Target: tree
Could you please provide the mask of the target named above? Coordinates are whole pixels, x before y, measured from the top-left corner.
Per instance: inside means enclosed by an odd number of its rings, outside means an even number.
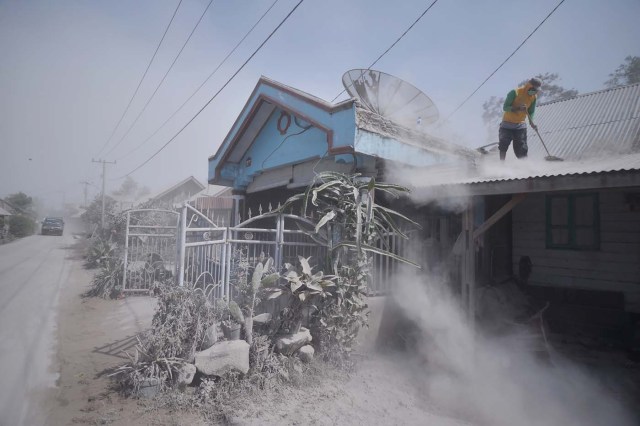
[[[636,56],[627,56],[624,63],[619,66],[613,73],[609,74],[610,79],[605,82],[605,87],[612,88],[624,85],[640,83],[640,57]]]
[[[102,209],[102,199],[100,195],[97,195],[87,208],[85,212],[81,215],[82,220],[91,227],[101,225]],[[105,199],[105,219],[106,227],[110,229],[112,223],[114,222],[117,215],[115,207],[115,202],[112,197],[107,196]]]
[[[20,238],[28,236],[34,233],[35,229],[35,224],[34,220],[29,217],[21,215],[13,215],[9,217],[9,233],[15,237]]]
[[[578,95],[578,91],[574,89],[566,89],[558,84],[560,78],[557,73],[545,73],[534,76],[543,81],[538,98],[537,103],[546,102],[550,102],[574,97]],[[483,120],[487,126],[492,128],[498,125],[501,119],[503,112],[503,106],[505,97],[501,97],[491,96],[483,105]],[[523,80],[518,86],[525,84],[528,80]]]
[[[113,191],[113,194],[117,196],[127,196],[134,195],[138,190],[138,183],[128,175],[123,182],[118,190]]]
[[[6,201],[16,207],[25,211],[29,211],[32,207],[33,203],[33,199],[22,192],[11,194],[5,198]]]
[[[152,193],[149,187],[148,186],[144,186],[138,189],[138,191],[137,196],[136,194],[137,199],[140,199]]]

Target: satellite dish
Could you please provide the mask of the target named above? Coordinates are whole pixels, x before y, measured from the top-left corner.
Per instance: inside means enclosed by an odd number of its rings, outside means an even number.
[[[377,114],[406,127],[413,129],[436,122],[439,117],[438,109],[428,96],[411,84],[401,79],[379,71],[367,69],[353,69],[345,73],[342,78],[343,85],[348,93],[353,97],[359,100],[364,107]]]

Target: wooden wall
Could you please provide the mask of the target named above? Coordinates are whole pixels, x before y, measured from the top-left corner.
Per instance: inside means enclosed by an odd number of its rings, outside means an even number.
[[[513,213],[512,255],[513,269],[517,274],[520,256],[529,256],[534,266],[529,280],[530,285],[624,292],[625,299],[625,311],[640,313],[640,206],[631,202],[627,194],[639,194],[640,188],[637,188],[606,190],[599,191],[600,229],[600,250],[582,251],[546,248],[545,220],[545,194],[528,194],[526,199],[514,208]]]

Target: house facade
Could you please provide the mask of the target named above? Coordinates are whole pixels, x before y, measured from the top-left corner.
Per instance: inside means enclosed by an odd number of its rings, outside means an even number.
[[[451,276],[471,317],[475,318],[479,288],[514,279],[529,295],[550,302],[549,318],[555,330],[622,342],[634,333],[640,314],[640,133],[640,84],[605,90],[538,106],[536,120],[548,149],[565,162],[544,162],[546,153],[536,134],[529,133],[529,159],[522,161],[512,160],[500,163],[496,155],[487,155],[438,139],[416,129],[409,129],[366,110],[354,98],[335,105],[293,88],[262,77],[215,155],[209,158],[209,183],[231,188],[235,223],[257,212],[270,209],[312,182],[317,171],[331,170],[385,179],[386,170],[399,167],[413,178],[406,183],[418,194],[429,192],[429,202],[417,202],[415,197],[393,205],[411,215],[424,226],[416,235],[421,247],[409,254],[426,267],[446,263],[453,265]],[[454,210],[442,206],[456,204]]]
[[[238,217],[246,217],[250,209],[255,214],[261,205],[265,210],[270,202],[273,207],[312,182],[318,171],[358,172],[365,176],[380,176],[384,162],[404,163],[422,167],[445,163],[467,164],[468,159],[479,156],[476,152],[444,141],[414,129],[408,129],[369,111],[353,99],[333,104],[301,91],[262,76],[240,114],[215,155],[209,158],[209,183],[231,187],[237,204]]]
[[[640,316],[640,114],[640,85],[631,85],[582,95],[566,100],[539,105],[536,120],[549,151],[563,158],[564,162],[547,162],[541,159],[546,153],[536,134],[529,134],[530,160],[502,164],[491,155],[478,162],[475,172],[450,180],[439,188],[441,192],[466,193],[475,207],[474,217],[483,216],[473,227],[475,246],[471,257],[474,262],[475,286],[492,285],[513,277],[526,286],[527,293],[550,303],[548,318],[555,331],[625,346],[636,335]]]

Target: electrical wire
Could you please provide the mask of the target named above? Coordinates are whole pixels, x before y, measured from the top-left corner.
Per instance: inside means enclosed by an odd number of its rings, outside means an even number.
[[[125,109],[105,144],[99,149],[97,156],[99,156],[106,147],[111,141],[115,133],[119,127],[130,107],[141,86],[141,85],[147,74],[151,66],[174,19],[183,0],[180,0],[167,26],[146,68],[138,84]]]
[[[214,0],[210,0],[197,22],[176,56],[152,94],[148,99],[140,112],[124,134],[120,139],[106,154],[107,155],[111,153],[116,148],[117,148],[130,132],[138,121],[156,95],[168,75],[176,63],[195,32],[199,26],[202,20],[212,4]]]
[[[128,156],[139,149],[151,139],[170,121],[181,111],[184,107],[202,88],[213,76],[219,69],[253,31],[256,27],[276,4],[277,4],[279,0],[275,0],[267,10],[262,15],[242,38],[224,58],[209,75],[198,87],[180,106],[171,116],[167,119],[148,137],[133,149],[116,160],[119,161]]]
[[[123,178],[130,175],[144,166],[162,151],[182,133],[212,102],[231,82],[249,62],[262,48],[305,0],[300,0],[277,26],[247,59],[224,84],[203,106],[195,115],[158,150],[143,162],[131,171],[119,178]]]
[[[426,14],[439,0],[434,0],[410,26],[380,55],[379,55],[377,59],[371,63],[365,71],[370,69],[383,57],[412,29]],[[348,90],[345,88],[337,95],[331,100],[332,104],[335,100]],[[361,78],[364,73],[363,70],[359,78]]]
[[[265,163],[266,163],[277,150],[281,148],[284,143],[291,137],[300,135],[304,133],[314,126],[310,125],[305,127],[299,126],[303,128],[302,129],[301,131],[287,135],[269,154],[263,161],[261,164],[261,168],[264,170]]]
[[[442,121],[440,125],[441,125],[447,121],[474,95],[478,92],[481,87],[507,63],[515,54],[533,35],[548,19],[564,2],[566,0],[561,0],[554,8],[534,29],[520,44],[489,76],[460,104]]]

